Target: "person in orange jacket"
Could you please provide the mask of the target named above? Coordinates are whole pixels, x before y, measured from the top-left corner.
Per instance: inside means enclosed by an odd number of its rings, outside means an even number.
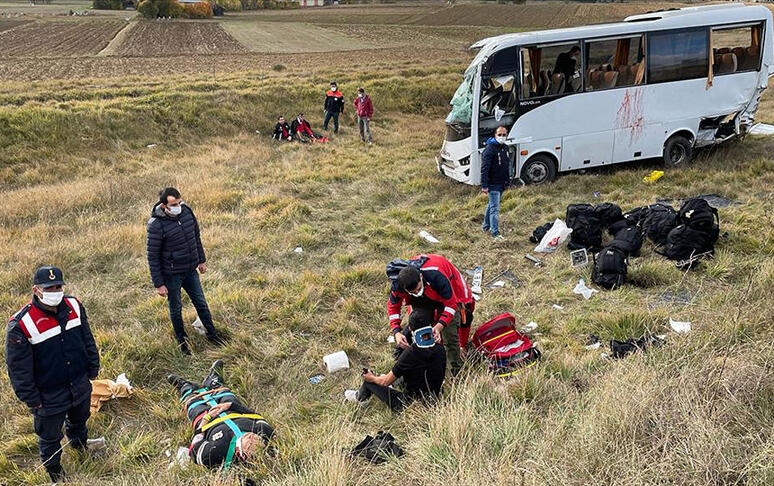
[[[339,129],[339,114],[344,112],[344,95],[338,90],[336,82],[330,82],[330,90],[327,91],[324,103],[324,109],[325,115],[323,125],[323,130],[328,130],[328,125],[332,117],[334,123],[334,134],[337,134]]]

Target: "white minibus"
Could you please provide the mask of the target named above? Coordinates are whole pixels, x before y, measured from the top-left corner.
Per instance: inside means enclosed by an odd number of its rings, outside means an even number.
[[[773,56],[772,13],[767,7],[727,4],[665,10],[627,17],[623,22],[552,30],[507,34],[481,40],[470,48],[479,50],[452,99],[445,139],[436,161],[439,172],[460,182],[475,185],[480,183],[480,156],[487,139],[501,124],[509,129],[507,143],[511,148],[513,177],[531,185],[552,181],[558,173],[647,158],[662,158],[666,166],[689,162],[695,149],[744,135],[751,125],[761,96],[774,69]]]

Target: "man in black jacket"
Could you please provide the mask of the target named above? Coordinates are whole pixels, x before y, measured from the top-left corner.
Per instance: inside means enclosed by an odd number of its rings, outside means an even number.
[[[323,130],[328,130],[328,125],[331,118],[333,118],[334,124],[334,134],[337,134],[339,129],[339,114],[344,112],[344,95],[339,91],[335,82],[331,82],[330,86],[330,90],[327,91],[324,103],[324,109],[325,113],[323,125]]]
[[[194,306],[205,329],[209,341],[219,345],[223,342],[214,326],[209,308],[203,292],[198,273],[205,273],[207,268],[205,255],[201,241],[198,223],[193,212],[182,200],[179,191],[171,186],[161,191],[158,202],[154,205],[147,226],[147,256],[153,285],[160,296],[167,297],[170,317],[179,347],[184,354],[190,355],[182,314],[181,288],[185,290]]]
[[[75,297],[63,294],[63,272],[57,267],[39,267],[33,276],[32,300],[11,317],[6,334],[6,363],[11,384],[17,397],[27,405],[33,415],[34,429],[39,438],[40,457],[53,482],[57,482],[64,474],[60,462],[63,424],[70,443],[78,450],[85,450],[87,438],[86,422],[90,414],[91,379],[97,378],[100,365],[98,350],[89,327],[85,309]]]
[[[222,466],[226,469],[235,461],[248,461],[267,445],[274,432],[272,428],[265,419],[243,404],[235,394],[223,384],[222,373],[222,361],[218,360],[213,363],[208,375],[200,385],[186,380],[174,374],[169,375],[167,379],[177,390],[180,395],[180,401],[194,430],[194,436],[189,447],[189,455],[195,463],[211,468]]]
[[[487,140],[486,147],[482,153],[481,176],[481,191],[488,195],[488,204],[485,211],[482,227],[483,232],[491,232],[492,237],[498,240],[504,239],[501,235],[499,229],[499,219],[500,203],[502,194],[509,184],[510,178],[510,158],[509,151],[506,141],[508,132],[506,127],[500,125],[495,131],[495,136]]]

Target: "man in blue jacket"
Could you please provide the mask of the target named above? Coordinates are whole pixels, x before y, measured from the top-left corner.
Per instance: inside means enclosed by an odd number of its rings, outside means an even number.
[[[64,283],[62,271],[57,267],[45,266],[37,269],[33,277],[32,300],[10,318],[6,334],[6,363],[11,384],[17,397],[27,405],[33,415],[34,429],[39,438],[40,457],[52,481],[56,482],[65,475],[60,464],[63,424],[70,443],[77,450],[85,450],[87,438],[86,422],[90,415],[91,380],[97,377],[100,365],[98,350],[89,327],[85,309],[75,297],[63,294]]]
[[[508,131],[506,127],[500,125],[495,131],[495,136],[487,140],[485,149],[482,154],[481,175],[481,187],[483,192],[488,195],[488,204],[485,211],[482,230],[491,232],[492,237],[498,240],[504,240],[499,231],[499,215],[501,195],[508,185],[510,180],[510,155],[506,140]]]
[[[171,186],[162,190],[159,195],[159,201],[154,205],[147,226],[147,257],[153,284],[158,294],[168,299],[169,312],[177,342],[182,354],[191,355],[182,316],[181,288],[185,290],[194,306],[205,329],[208,340],[218,346],[224,343],[215,328],[201,284],[198,273],[205,273],[207,269],[198,223],[192,210],[184,203],[178,190]]]

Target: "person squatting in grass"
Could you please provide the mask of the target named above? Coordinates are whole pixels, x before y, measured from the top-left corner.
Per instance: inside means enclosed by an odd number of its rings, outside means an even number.
[[[329,121],[333,118],[334,126],[334,134],[337,134],[339,129],[339,115],[344,112],[344,104],[345,106],[344,96],[341,91],[338,90],[336,82],[330,82],[330,90],[326,91],[326,96],[324,102],[324,114],[323,129],[328,130]]]
[[[446,355],[443,348],[434,341],[432,325],[434,316],[430,309],[418,307],[414,309],[409,316],[409,326],[414,342],[402,352],[392,369],[386,374],[375,375],[372,371],[364,369],[363,376],[363,383],[359,390],[346,390],[344,394],[346,399],[351,402],[364,403],[374,394],[394,411],[398,412],[415,400],[432,402],[440,396],[445,375],[446,363]],[[390,387],[401,376],[404,380],[404,391],[401,392]]]
[[[361,141],[370,144],[372,143],[372,138],[370,128],[370,121],[374,111],[372,102],[369,96],[365,93],[364,88],[360,87],[357,91],[357,95],[353,101],[355,108],[360,137]]]
[[[433,327],[433,335],[436,342],[444,344],[452,376],[456,376],[462,367],[471,327],[475,305],[470,289],[457,268],[443,256],[435,254],[413,256],[409,265],[401,269],[396,279],[392,283],[387,303],[387,313],[390,325],[398,347],[404,349],[409,348],[408,335],[401,327],[401,309],[404,304],[411,306],[412,310],[427,309],[434,317],[436,323]]]
[[[222,361],[217,360],[212,365],[208,374],[200,385],[171,374],[167,377],[168,382],[175,387],[179,394],[181,403],[193,428],[194,435],[189,446],[189,454],[194,463],[211,468],[223,467],[227,470],[234,461],[248,462],[266,448],[274,433],[273,429],[264,418],[243,404],[233,392],[223,384],[222,373]]]
[[[510,157],[508,147],[505,143],[508,132],[506,127],[500,126],[495,129],[494,137],[490,137],[482,154],[481,175],[481,191],[488,195],[488,203],[485,210],[482,228],[483,232],[491,232],[492,237],[498,240],[504,239],[501,235],[499,229],[499,216],[501,196],[509,184],[510,176]]]
[[[194,306],[206,332],[207,339],[217,345],[222,345],[223,341],[214,326],[209,308],[200,281],[199,274],[207,271],[206,259],[200,236],[199,226],[193,211],[184,202],[179,191],[171,186],[160,191],[158,202],[153,206],[150,219],[147,224],[147,258],[153,285],[159,295],[168,299],[169,312],[178,346],[183,354],[191,355],[182,315],[182,299],[181,288],[185,290]]]
[[[293,133],[289,125],[281,114],[278,118],[273,131],[272,138],[276,140],[280,140],[293,141]]]
[[[6,333],[6,364],[11,384],[17,397],[26,404],[33,416],[33,426],[39,440],[40,458],[52,481],[57,482],[65,476],[60,463],[63,424],[70,444],[78,451],[85,452],[87,443],[87,420],[90,415],[91,379],[96,379],[100,366],[100,359],[84,308],[79,300],[63,293],[64,280],[62,271],[58,267],[46,266],[37,269],[33,277],[32,300],[11,317]]]

